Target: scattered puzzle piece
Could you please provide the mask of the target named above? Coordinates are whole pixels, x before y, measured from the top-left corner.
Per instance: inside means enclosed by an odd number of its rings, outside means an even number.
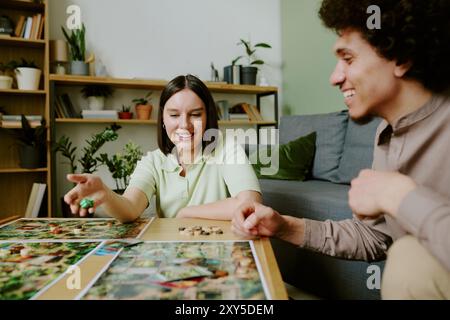
[[[200,236],[200,235],[204,236],[208,236],[216,234],[223,234],[223,232],[221,228],[216,226],[205,226],[207,227],[201,226],[190,226],[188,227],[180,227],[178,228],[179,234],[189,236]]]

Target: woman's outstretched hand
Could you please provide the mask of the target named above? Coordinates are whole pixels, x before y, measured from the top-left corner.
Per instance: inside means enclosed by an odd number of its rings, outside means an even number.
[[[93,214],[98,206],[105,202],[108,192],[100,177],[90,174],[68,174],[67,179],[77,185],[64,196],[64,200],[70,207],[72,214],[78,214],[82,217],[87,216],[88,213]],[[93,200],[93,205],[88,208],[83,208],[81,203],[83,199]]]

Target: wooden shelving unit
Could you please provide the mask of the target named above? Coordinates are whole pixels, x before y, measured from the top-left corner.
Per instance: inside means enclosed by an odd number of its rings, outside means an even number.
[[[39,90],[25,91],[16,89],[6,90],[0,90],[0,104],[8,114],[41,114],[49,124],[50,120],[49,85],[49,70],[48,11],[46,2],[38,3],[24,1],[0,0],[0,14],[9,16],[16,24],[20,15],[27,16],[41,14],[45,17],[44,32],[43,40],[34,40],[12,37],[0,37],[0,62],[6,62],[13,60],[19,60],[23,57],[28,60],[33,60],[42,71],[42,76]],[[25,169],[20,167],[18,144],[7,132],[4,128],[0,128],[0,195],[0,220],[16,215],[23,216],[33,183],[47,183],[47,195],[51,194],[51,172],[50,127],[47,125],[47,166],[43,168],[31,169]],[[51,216],[51,198],[47,196],[41,211],[42,216]]]

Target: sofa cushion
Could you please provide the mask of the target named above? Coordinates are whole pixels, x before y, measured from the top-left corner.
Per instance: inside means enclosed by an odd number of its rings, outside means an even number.
[[[257,178],[291,180],[296,180],[303,181],[310,174],[315,152],[316,133],[314,132],[306,136],[301,137],[282,145],[262,147],[258,152],[253,154],[249,159],[257,159],[256,163],[252,162]],[[264,163],[265,157],[270,163]],[[275,162],[272,157],[279,157]],[[278,149],[278,155],[273,151]],[[264,155],[264,158],[259,155]]]
[[[336,177],[333,182],[349,184],[353,178],[357,176],[362,169],[371,168],[372,164],[374,148],[375,136],[377,128],[381,121],[381,118],[375,118],[370,122],[363,125],[357,123],[350,119],[348,123],[345,139],[343,151]]]
[[[340,159],[342,154],[348,117],[345,111],[315,115],[306,115],[286,116],[281,118],[280,125],[280,144],[284,144],[299,137],[310,133],[316,131],[317,135],[316,142],[316,151],[313,164],[312,173],[312,178],[331,181],[336,177]]]
[[[349,186],[345,185],[335,184],[329,182],[316,180],[298,181],[289,181],[277,180],[259,179],[263,198],[263,203],[273,208],[283,214],[299,217],[303,217],[316,220],[324,220],[328,219],[339,220],[352,217],[351,210],[348,205],[348,194]]]

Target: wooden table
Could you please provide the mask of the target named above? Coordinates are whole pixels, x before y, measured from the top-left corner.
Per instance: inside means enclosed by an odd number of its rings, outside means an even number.
[[[142,236],[141,240],[154,241],[213,240],[243,240],[231,232],[229,221],[206,220],[200,219],[180,219],[156,218]],[[92,255],[80,264],[81,284],[81,288],[69,290],[66,284],[68,279],[71,275],[67,274],[56,283],[38,298],[48,300],[59,299],[73,299],[84,289],[97,273],[101,271],[104,266],[114,258],[111,256],[98,256]],[[279,300],[289,299],[277,265],[270,242],[267,238],[262,238],[254,240],[254,246],[272,299]],[[181,235],[178,230],[179,227],[196,226],[196,225],[207,226],[219,226],[225,232],[221,235],[199,236],[193,237]]]

